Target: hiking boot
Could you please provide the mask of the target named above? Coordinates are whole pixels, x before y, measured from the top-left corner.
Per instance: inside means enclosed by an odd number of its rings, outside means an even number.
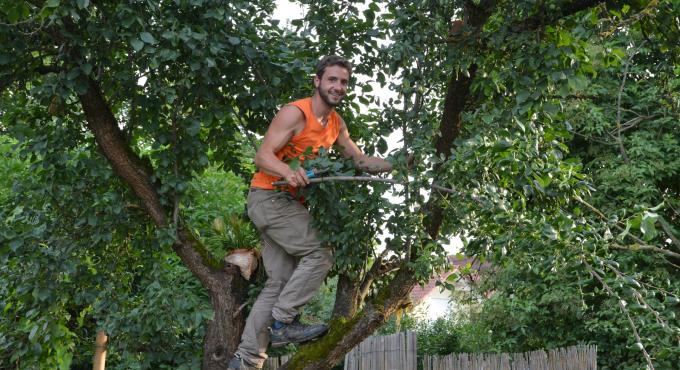
[[[283,324],[277,321],[272,326],[270,329],[271,334],[270,337],[272,349],[273,348],[281,347],[291,343],[301,343],[310,341],[324,334],[329,328],[324,324],[306,325],[299,322],[297,318],[289,324]],[[277,329],[277,324],[282,325]]]
[[[228,364],[228,370],[261,370],[261,368],[256,367],[250,364],[237,355],[235,355],[230,361]]]

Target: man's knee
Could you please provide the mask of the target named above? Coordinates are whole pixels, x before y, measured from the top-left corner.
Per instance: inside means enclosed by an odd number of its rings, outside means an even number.
[[[280,293],[283,289],[287,282],[286,280],[276,279],[271,279],[271,278],[266,280],[265,285],[265,289],[270,292]]]
[[[334,258],[331,249],[325,248],[317,249],[312,252],[303,258],[308,260],[313,261],[315,268],[322,269],[326,271],[330,270],[334,262]]]

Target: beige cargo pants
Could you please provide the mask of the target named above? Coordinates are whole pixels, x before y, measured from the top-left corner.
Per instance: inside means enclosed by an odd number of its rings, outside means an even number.
[[[261,367],[267,357],[266,352],[269,342],[269,327],[275,319],[289,324],[304,306],[317,292],[333,263],[333,257],[330,249],[321,247],[316,232],[311,225],[311,218],[307,209],[288,192],[271,190],[251,189],[248,198],[247,205],[248,215],[261,233],[262,239],[262,257],[267,276],[267,280],[248,317],[236,354],[257,367]]]

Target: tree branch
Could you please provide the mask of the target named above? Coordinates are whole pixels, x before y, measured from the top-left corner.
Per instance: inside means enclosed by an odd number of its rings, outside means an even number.
[[[62,72],[64,70],[60,68],[55,66],[48,66],[43,65],[35,67],[35,71],[41,74],[58,73]]]
[[[78,95],[84,111],[88,125],[94,135],[99,147],[116,173],[131,187],[133,191],[141,201],[142,205],[157,227],[164,228],[168,226],[166,211],[160,203],[159,196],[154,185],[151,181],[152,170],[149,164],[144,163],[131,149],[126,141],[123,133],[120,129],[101,92],[97,83],[93,80],[88,78],[88,90],[82,95]],[[224,267],[222,261],[216,262],[205,248],[201,246],[191,232],[178,227],[177,231],[178,241],[173,244],[173,248],[187,266],[209,290],[222,285],[218,281],[221,276],[213,273],[220,270]]]
[[[119,128],[116,120],[109,108],[96,82],[88,77],[88,89],[83,95],[79,95],[80,102],[84,110],[88,126],[93,133],[100,148],[117,174],[129,185],[142,202],[145,209],[157,226],[166,227],[166,216],[155,188],[151,182],[151,167],[145,164],[141,160],[129,147],[122,132]]]
[[[307,370],[328,369],[334,366],[347,353],[371,333],[384,323],[388,317],[405,304],[416,281],[413,273],[407,269],[401,269],[391,281],[377,294],[379,298],[368,304],[351,319],[335,319],[330,324],[329,333],[315,342],[302,347],[298,353],[304,352],[307,356],[295,356],[278,370],[293,369],[302,369]]]
[[[372,284],[376,277],[383,269],[387,265],[383,264],[383,260],[389,251],[386,247],[381,253],[375,260],[373,264],[360,283],[358,290],[358,299],[359,303],[363,302],[363,301],[368,294],[372,285]]]
[[[621,120],[621,100],[627,77],[630,64],[633,58],[637,53],[642,46],[644,45],[645,41],[643,41],[633,52],[626,61],[624,68],[622,79],[618,92],[617,97],[616,128],[616,136],[615,138],[619,147],[620,152],[626,164],[630,164],[631,162],[628,156],[622,141],[621,136],[622,129]]]
[[[632,234],[628,233],[627,235],[634,240],[637,244],[634,246],[622,246],[614,243],[612,246],[617,249],[630,250],[630,251],[643,250],[647,250],[656,252],[664,254],[676,258],[680,258],[680,254],[661,248],[655,246],[649,245],[643,240],[636,236]],[[608,218],[598,209],[587,202],[578,196],[574,198],[580,203],[584,205],[593,212],[604,221],[608,221]],[[612,225],[622,232],[626,230],[617,224]]]
[[[637,251],[641,250],[646,251],[651,251],[663,254],[672,257],[680,259],[680,254],[661,248],[649,245],[635,244],[631,246],[625,246],[614,243],[611,246],[617,249],[633,251]]]
[[[583,261],[590,274],[598,280],[611,296],[617,299],[617,302],[622,312],[624,313],[628,320],[636,340],[640,347],[646,360],[650,370],[654,370],[654,366],[651,359],[644,346],[634,323],[630,314],[626,308],[622,301],[613,291],[598,273],[587,262]]]
[[[633,292],[633,296],[637,299],[639,304],[646,306],[652,313],[655,317],[656,321],[665,329],[670,329],[668,322],[650,305],[648,303],[642,295],[637,289],[631,287],[631,291]],[[625,281],[626,277],[623,273],[613,266],[608,264],[607,263],[607,267],[611,270],[616,274],[618,278]],[[680,336],[676,334],[675,337],[680,345]]]

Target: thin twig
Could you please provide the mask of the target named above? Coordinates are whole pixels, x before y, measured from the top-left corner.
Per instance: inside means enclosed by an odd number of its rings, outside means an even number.
[[[677,258],[680,258],[680,254],[661,248],[647,244],[645,241],[630,233],[626,235],[634,240],[637,244],[633,246],[623,246],[615,243],[611,245],[615,248],[620,249],[633,251],[640,250],[648,250],[653,251]],[[580,203],[584,205],[599,216],[603,221],[608,221],[608,218],[598,209],[578,196],[574,198]],[[617,224],[613,224],[613,226],[622,232],[626,230]]]
[[[641,250],[652,251],[667,255],[676,258],[680,259],[680,254],[661,248],[649,245],[645,245],[635,244],[631,246],[625,246],[614,243],[610,245],[616,249],[626,250],[631,251],[637,251]]]
[[[664,328],[670,328],[667,322],[661,316],[658,311],[653,308],[636,289],[631,287],[634,296],[638,301],[642,305],[649,308],[649,309],[655,317],[656,321]],[[611,269],[618,277],[625,281],[626,276],[613,266],[608,264],[607,268]],[[680,345],[680,336],[676,335],[674,336]]]
[[[237,318],[237,317],[240,313],[247,305],[249,303],[247,300],[246,302],[239,306],[237,310],[233,313],[232,318]]]
[[[671,229],[669,224],[661,217],[660,216],[658,220],[662,228],[671,240],[674,245],[680,250],[680,240],[677,239],[673,233]]]
[[[657,115],[651,115],[647,116],[639,116],[631,119],[624,123],[619,126],[621,127],[613,130],[608,134],[613,135],[618,131],[620,133],[628,130],[633,128],[639,123],[644,121],[644,120],[656,117]]]
[[[620,298],[613,291],[609,286],[597,272],[587,262],[583,261],[590,274],[598,280],[603,286],[608,293],[615,298],[617,298],[617,302],[622,312],[624,313],[628,320],[636,340],[639,344],[650,370],[655,370],[653,363],[643,344],[633,320],[625,306]]]
[[[598,143],[605,145],[616,145],[618,144],[614,143],[609,142],[594,138],[595,137],[590,136],[574,131],[572,131],[573,134]]]
[[[608,220],[606,216],[598,209],[587,202],[580,197],[576,196],[575,199],[580,203],[584,205],[588,208],[593,212],[597,214],[600,218],[606,221]]]
[[[666,290],[658,286],[648,283],[645,282],[641,280],[638,280],[638,282],[642,285],[655,289],[662,293],[666,295],[669,295],[678,298],[680,298],[676,293],[673,293]]]
[[[622,141],[621,136],[622,129],[621,124],[621,100],[627,77],[630,64],[633,58],[638,52],[645,42],[644,40],[633,52],[627,60],[624,68],[622,80],[619,89],[617,97],[617,107],[616,124],[617,128],[616,133],[617,133],[616,138],[621,154],[626,164],[630,164],[631,162],[628,156]]]
[[[235,115],[238,121],[236,124],[237,126],[246,137],[253,148],[257,152],[258,148],[256,141],[251,132],[247,130],[246,125],[243,119],[240,114],[240,112],[238,113],[237,114],[234,110],[234,115]]]
[[[390,250],[387,248],[385,248],[380,255],[376,257],[370,269],[366,273],[359,285],[358,294],[359,302],[363,302],[363,300],[367,295],[374,280],[376,275],[379,273],[381,268],[383,264],[383,260],[387,254]]]

